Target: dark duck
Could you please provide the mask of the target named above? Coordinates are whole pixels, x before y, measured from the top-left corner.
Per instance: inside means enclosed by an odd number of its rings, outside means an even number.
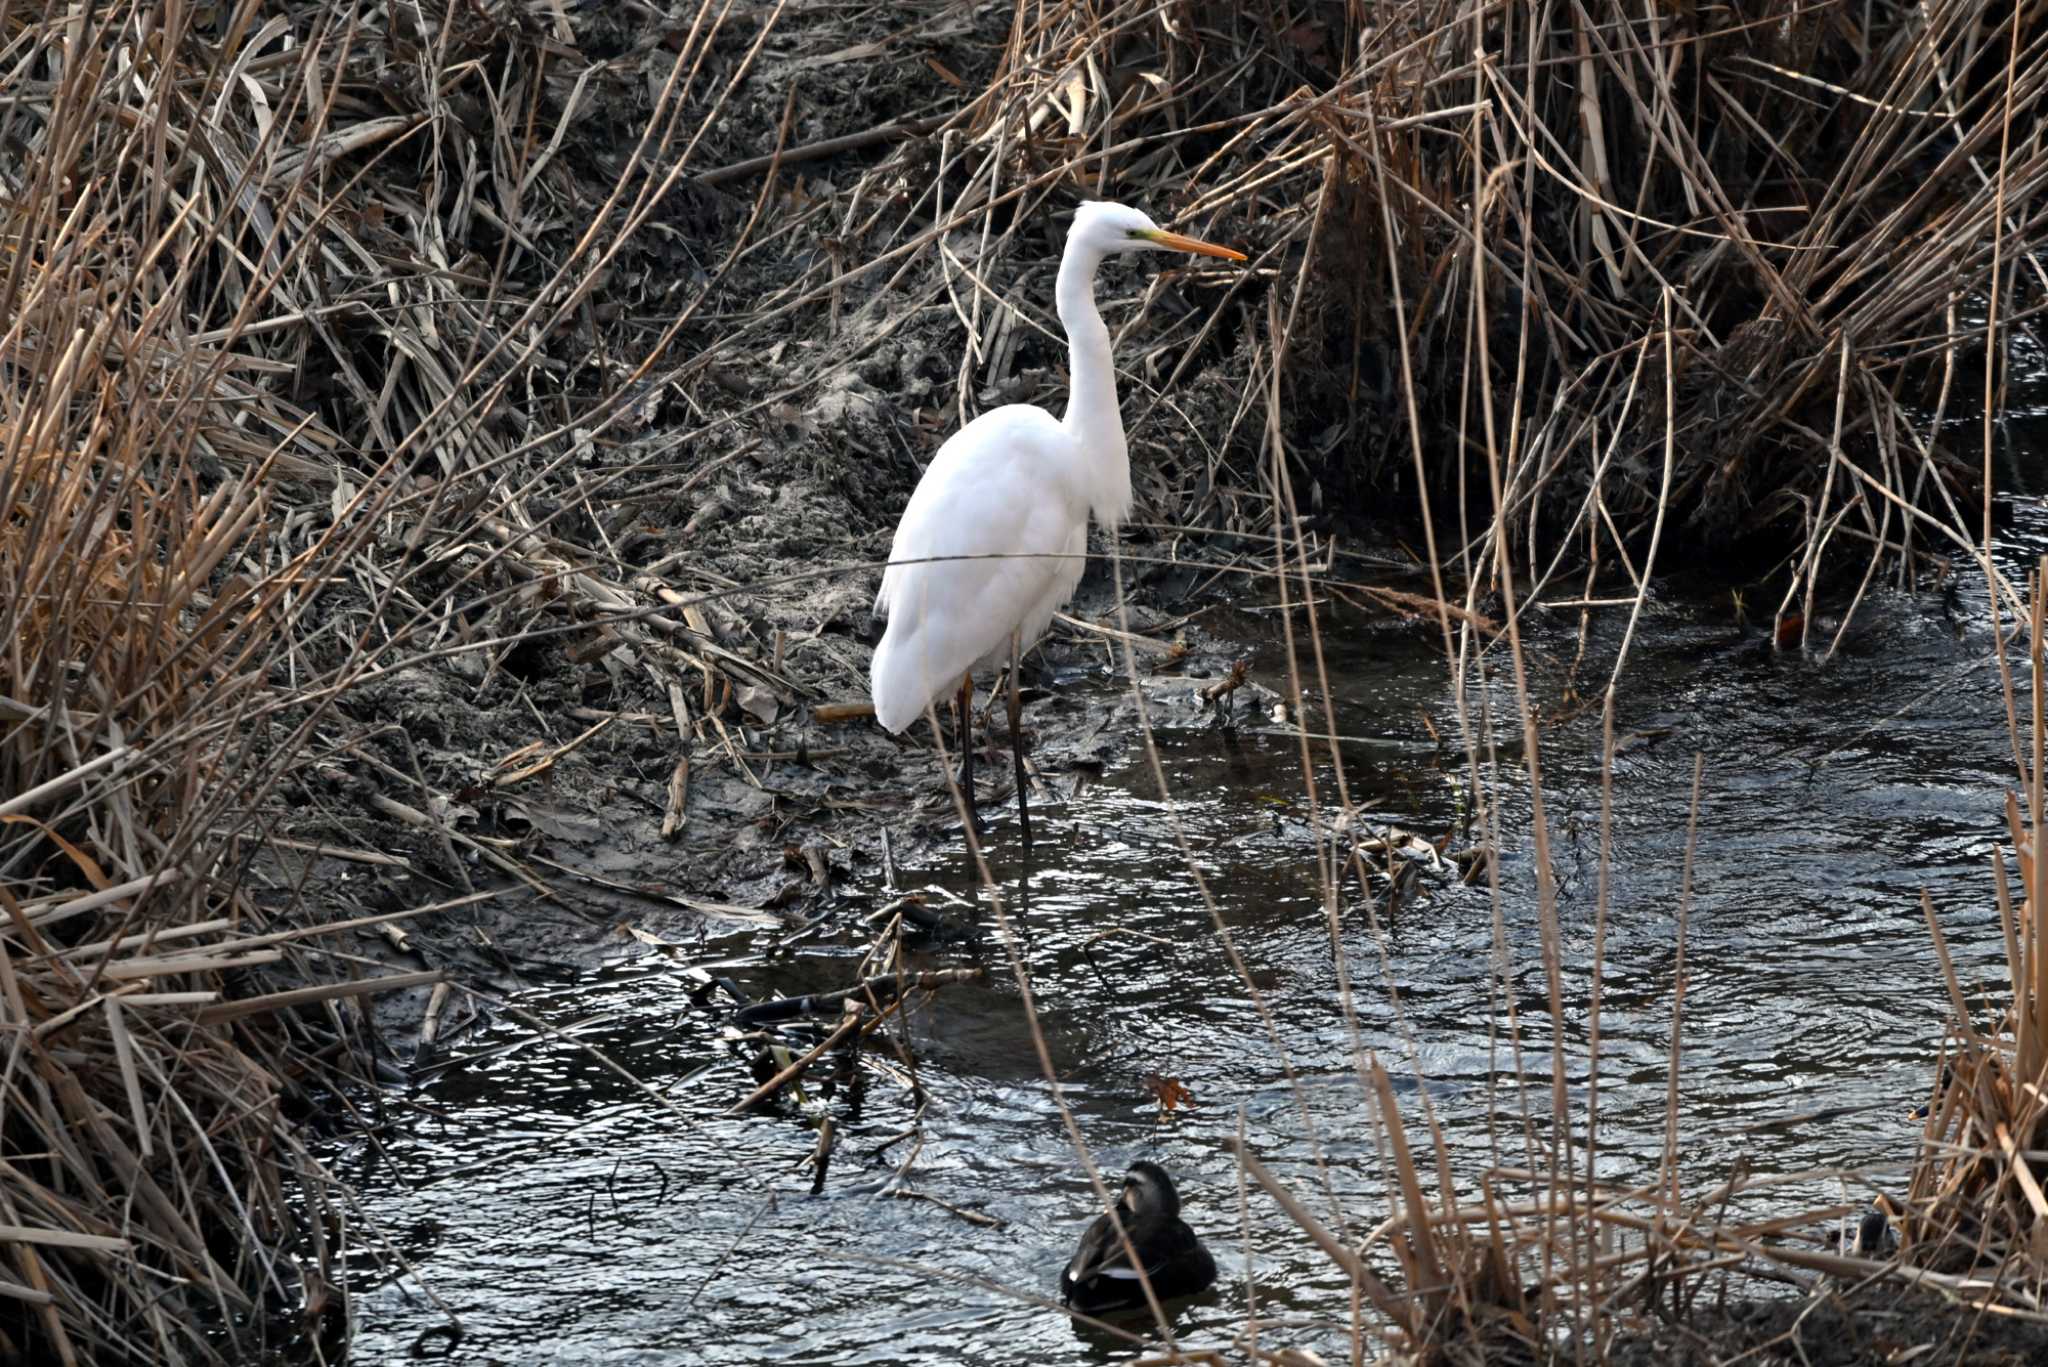
[[[1171,1179],[1160,1165],[1141,1160],[1130,1167],[1115,1209],[1129,1242],[1128,1250],[1108,1212],[1091,1222],[1060,1279],[1062,1301],[1083,1313],[1093,1314],[1143,1306],[1145,1299],[1137,1268],[1142,1267],[1156,1297],[1163,1301],[1200,1292],[1214,1283],[1217,1273],[1215,1261],[1180,1215],[1180,1199]]]

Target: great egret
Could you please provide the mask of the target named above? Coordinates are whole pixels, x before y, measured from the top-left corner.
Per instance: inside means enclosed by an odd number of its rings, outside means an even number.
[[[981,414],[946,441],[921,477],[897,527],[874,609],[889,619],[870,666],[871,690],[877,718],[890,733],[900,733],[939,698],[959,688],[962,783],[970,826],[975,823],[970,712],[974,670],[1014,661],[1044,632],[1056,611],[1070,598],[1084,570],[1088,515],[1112,535],[1130,509],[1132,497],[1127,447],[1119,409],[1109,335],[1095,304],[1095,270],[1109,254],[1167,249],[1243,261],[1240,252],[1163,230],[1140,210],[1113,203],[1088,201],[1075,213],[1057,276],[1056,305],[1070,348],[1070,399],[1063,419],[1031,405],[1006,405]],[[1018,697],[1012,668],[1009,710],[1022,832],[1030,840]]]
[[[1062,1301],[1087,1314],[1134,1307],[1145,1303],[1137,1269],[1141,1266],[1154,1294],[1160,1301],[1198,1293],[1214,1283],[1218,1271],[1212,1256],[1181,1217],[1179,1196],[1168,1174],[1158,1164],[1142,1161],[1132,1164],[1115,1209],[1123,1235],[1106,1212],[1089,1225],[1060,1279]]]

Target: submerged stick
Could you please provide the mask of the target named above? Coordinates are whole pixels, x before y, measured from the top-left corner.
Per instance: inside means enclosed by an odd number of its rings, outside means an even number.
[[[932,990],[945,985],[984,978],[986,970],[979,968],[937,970],[910,974],[888,974],[866,979],[845,989],[796,997],[778,998],[745,1007],[734,1013],[734,1024],[744,1026],[761,1025],[813,1014],[827,1014],[851,1001],[863,1003],[872,1000],[879,1004],[913,990]]]
[[[811,1159],[813,1170],[812,1195],[820,1195],[825,1185],[834,1147],[836,1128],[832,1117],[828,1115],[823,1117],[820,1123],[818,1140]]]
[[[896,1199],[924,1201],[973,1224],[987,1228],[1002,1229],[1007,1227],[1007,1222],[1000,1217],[958,1206],[924,1192],[894,1187],[887,1194]]]
[[[443,970],[435,969],[342,982],[321,984],[228,1002],[202,1009],[197,1017],[200,1024],[213,1024],[245,1016],[338,999],[441,982],[445,976]]]
[[[773,1095],[802,1072],[811,1063],[840,1042],[859,1025],[863,1009],[858,1001],[849,1000],[846,1004],[840,1025],[823,1041],[781,1070],[742,1101],[727,1110],[726,1119],[742,1115],[763,1100]]]

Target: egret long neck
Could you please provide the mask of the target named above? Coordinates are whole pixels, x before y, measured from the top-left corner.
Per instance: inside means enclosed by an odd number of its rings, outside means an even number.
[[[1090,510],[1107,529],[1114,530],[1130,509],[1131,495],[1127,447],[1120,413],[1108,330],[1101,318],[1094,299],[1094,276],[1102,255],[1070,244],[1061,261],[1056,290],[1057,311],[1068,337],[1070,352],[1070,397],[1063,425],[1074,436],[1088,464]]]

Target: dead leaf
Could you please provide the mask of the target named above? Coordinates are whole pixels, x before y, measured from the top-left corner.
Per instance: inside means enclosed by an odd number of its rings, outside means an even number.
[[[1157,1074],[1148,1074],[1145,1080],[1145,1086],[1158,1102],[1163,1115],[1170,1114],[1182,1106],[1192,1104],[1192,1095],[1179,1079]]]
[[[736,691],[735,697],[744,711],[762,725],[772,725],[779,713],[780,703],[771,689],[759,683],[742,684]]]

